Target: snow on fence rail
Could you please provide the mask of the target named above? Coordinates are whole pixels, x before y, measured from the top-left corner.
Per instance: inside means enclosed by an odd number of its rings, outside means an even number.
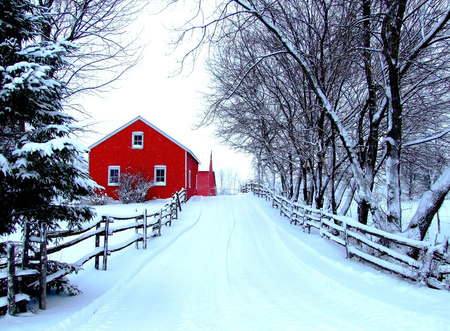
[[[5,256],[0,256],[6,263],[0,260],[0,285],[6,283],[7,297],[0,297],[0,308],[7,308],[8,315],[15,315],[17,310],[17,304],[27,304],[30,300],[29,295],[22,293],[16,294],[18,288],[39,289],[39,309],[46,309],[46,293],[47,285],[59,278],[63,277],[72,272],[79,269],[83,264],[95,257],[95,268],[100,269],[100,259],[102,259],[102,270],[107,270],[108,256],[133,244],[138,248],[139,242],[142,242],[142,248],[147,249],[147,242],[150,237],[161,236],[162,225],[171,226],[173,220],[178,218],[178,211],[181,211],[181,203],[187,200],[186,190],[182,188],[180,192],[175,193],[159,212],[147,215],[147,210],[140,214],[127,216],[107,215],[102,215],[98,222],[89,225],[77,230],[68,230],[48,232],[46,226],[42,223],[39,237],[28,236],[25,230],[23,242],[10,242],[0,243],[0,253],[6,251]],[[71,264],[64,264],[64,268],[52,274],[47,273],[47,255],[60,251],[86,240],[95,236],[95,246],[93,251],[84,256],[76,262]],[[115,233],[135,229],[135,234],[123,242],[113,246],[109,245],[109,237]],[[73,240],[47,247],[48,239],[66,238],[76,236]],[[37,243],[41,249],[36,253],[33,258],[28,257],[31,242]],[[39,280],[26,284],[27,276],[39,275]],[[125,220],[135,220],[130,224],[119,224]],[[22,261],[18,262],[18,255],[21,255]],[[103,245],[100,244],[103,237]],[[20,276],[21,280],[17,281]],[[17,254],[21,250],[21,254]]]
[[[344,247],[347,258],[356,257],[382,269],[389,271],[400,276],[434,288],[450,290],[450,267],[449,238],[445,237],[442,243],[436,243],[436,235],[431,242],[414,240],[380,230],[360,223],[349,217],[337,215],[297,203],[292,202],[284,197],[276,195],[268,189],[258,184],[253,183],[244,188],[243,192],[251,191],[256,195],[272,201],[272,207],[279,209],[280,214],[289,218],[291,224],[301,225],[304,231],[310,233],[312,228],[317,229],[321,237],[329,239]],[[417,260],[410,256],[418,256]]]

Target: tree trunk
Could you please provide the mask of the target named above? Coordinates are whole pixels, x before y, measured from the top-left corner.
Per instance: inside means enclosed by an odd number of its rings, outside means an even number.
[[[302,172],[299,170],[297,173],[297,178],[294,193],[294,195],[292,199],[295,202],[297,202],[299,198],[300,194],[302,179]],[[302,167],[303,166],[300,166],[300,170]]]
[[[46,296],[47,280],[47,272],[48,264],[47,266],[48,261],[47,256],[47,224],[42,222],[40,228],[40,267],[39,273],[40,271],[39,280],[39,308],[42,310],[46,310],[47,306]]]
[[[411,238],[419,240],[424,240],[426,234],[432,222],[433,218],[438,211],[444,201],[446,196],[450,190],[450,167],[448,167],[432,186],[430,190],[425,193],[420,200],[417,210],[410,222],[409,226],[405,232]]]
[[[349,192],[343,205],[340,212],[339,211],[339,215],[345,216],[350,208],[353,197],[356,191],[356,185],[353,183],[351,183]]]
[[[16,314],[16,304],[15,299],[16,301],[15,292],[15,248],[13,242],[7,242],[7,270],[8,268],[7,277],[7,292],[8,314],[14,317]]]
[[[387,88],[387,96],[390,102],[390,106],[388,112],[388,128],[386,136],[387,147],[386,168],[387,208],[387,216],[388,222],[394,225],[401,230],[400,164],[402,128],[402,107],[400,85],[399,52],[401,40],[401,31],[404,15],[406,8],[406,0],[386,0],[388,6],[386,15],[383,21],[382,31],[383,47],[383,54],[387,64],[389,80],[389,85]]]
[[[367,225],[368,220],[368,216],[370,208],[370,206],[368,202],[364,200],[361,200],[358,204],[357,210],[358,212],[358,222],[362,224]]]

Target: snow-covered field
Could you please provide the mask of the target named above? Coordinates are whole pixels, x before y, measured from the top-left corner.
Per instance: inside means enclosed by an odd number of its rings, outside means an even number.
[[[172,227],[163,228],[163,236],[149,240],[148,250],[137,250],[132,246],[111,256],[108,261],[108,271],[95,271],[92,260],[86,264],[84,270],[70,278],[84,293],[75,297],[61,296],[49,296],[48,310],[14,317],[7,316],[0,319],[0,330],[74,330],[94,330],[103,329],[126,330],[271,330],[450,330],[450,293],[416,286],[376,271],[352,260],[346,260],[344,249],[316,235],[308,235],[278,215],[278,211],[271,208],[269,203],[250,194],[234,196],[195,197],[185,204],[178,220],[174,221]],[[92,242],[71,251],[64,251],[62,261],[72,262],[93,248]]]

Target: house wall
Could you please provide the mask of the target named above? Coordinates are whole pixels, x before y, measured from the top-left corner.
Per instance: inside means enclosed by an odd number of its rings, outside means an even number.
[[[185,186],[186,181],[185,170],[190,168],[193,178],[196,177],[198,169],[198,163],[182,148],[166,137],[159,133],[139,119],[91,149],[90,154],[90,174],[93,180],[105,188],[105,192],[110,196],[117,199],[117,186],[108,186],[108,166],[120,166],[120,170],[121,174],[128,172],[140,172],[151,179],[154,179],[154,167],[158,165],[166,166],[166,186],[154,186],[148,191],[147,199],[160,198],[167,198]],[[144,132],[143,149],[132,149],[132,132]],[[188,167],[186,167],[186,158],[188,161]],[[193,192],[190,192],[189,198]]]
[[[187,168],[185,186],[187,193],[188,198],[192,196],[197,194],[197,180],[198,166],[198,162],[192,157],[190,153],[186,153],[187,155]],[[191,185],[189,185],[189,170],[192,172],[190,174],[191,178]]]

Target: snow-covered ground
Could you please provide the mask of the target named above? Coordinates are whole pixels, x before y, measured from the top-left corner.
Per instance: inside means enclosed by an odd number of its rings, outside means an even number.
[[[100,329],[129,330],[137,329],[150,330],[408,330],[450,330],[450,293],[416,286],[376,271],[352,260],[346,260],[344,249],[318,236],[303,233],[300,227],[293,226],[266,202],[249,194],[234,196],[223,196],[206,198],[194,197],[185,205],[179,219],[174,221],[172,227],[163,228],[163,236],[150,240],[147,250],[137,250],[132,246],[111,256],[108,261],[108,271],[95,271],[92,260],[86,264],[84,270],[70,278],[84,293],[75,297],[49,296],[48,310],[15,317],[0,317],[0,330],[74,330],[96,330]],[[64,253],[66,258],[76,260],[76,253],[83,254],[83,249],[92,250],[87,244],[74,251]]]

